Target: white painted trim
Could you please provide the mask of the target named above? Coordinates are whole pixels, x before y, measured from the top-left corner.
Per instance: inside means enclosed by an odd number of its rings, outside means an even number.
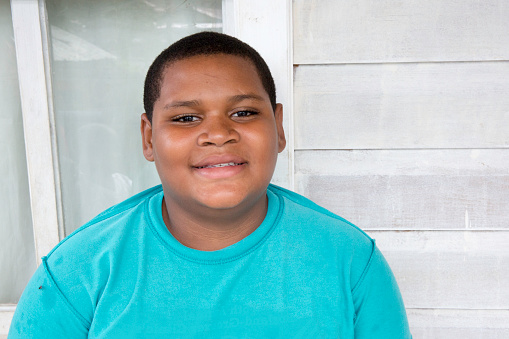
[[[17,59],[26,152],[32,216],[34,230],[35,250],[38,260],[49,252],[59,241],[59,227],[55,183],[54,155],[52,149],[52,132],[48,98],[48,84],[46,75],[44,53],[43,36],[47,31],[42,32],[39,1],[35,0],[11,0],[11,8]]]
[[[3,305],[5,306],[0,306],[0,338],[3,338],[7,336],[12,319],[13,315],[14,315],[15,305]]]
[[[41,32],[43,51],[44,63],[46,79],[46,84],[48,103],[48,113],[50,124],[51,142],[51,146],[53,157],[53,166],[55,185],[55,194],[57,211],[59,238],[60,240],[64,238],[65,234],[64,226],[63,205],[61,195],[61,185],[58,152],[57,136],[54,110],[52,86],[50,57],[51,53],[49,31],[49,24],[45,0],[39,0],[39,8],[41,27]]]
[[[280,156],[273,180],[274,183],[293,189],[294,183],[294,167],[293,104],[293,79],[292,20],[292,0],[260,0],[256,1],[246,0],[223,0],[223,32],[235,36],[250,45],[258,51],[269,65],[276,84],[278,102],[282,103],[284,107],[284,125],[287,137],[287,146]]]
[[[287,64],[288,78],[286,83],[288,96],[287,106],[289,111],[287,115],[288,122],[287,129],[287,148],[289,156],[288,158],[289,178],[289,187],[291,190],[295,190],[295,133],[294,110],[294,64],[293,41],[293,0],[287,0],[287,18],[286,16],[287,24]]]
[[[238,22],[237,18],[237,14],[235,10],[239,6],[235,6],[236,0],[222,0],[222,17],[223,33],[233,36],[236,36],[236,22]]]
[[[14,312],[15,310],[17,305],[15,304],[0,304],[0,312]]]

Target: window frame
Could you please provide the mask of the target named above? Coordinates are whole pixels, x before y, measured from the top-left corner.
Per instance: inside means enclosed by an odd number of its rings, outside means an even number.
[[[51,82],[49,70],[49,49],[47,33],[48,26],[44,0],[10,0],[19,84],[29,186],[30,204],[34,237],[35,253],[38,266],[41,261],[41,257],[47,254],[59,241],[63,234],[62,230],[63,224],[62,219],[57,151],[51,98]],[[0,338],[4,337],[8,332],[11,320],[16,308],[16,304],[0,304]]]

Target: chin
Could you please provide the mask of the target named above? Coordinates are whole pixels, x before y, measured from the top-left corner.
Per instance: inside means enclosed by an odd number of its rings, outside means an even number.
[[[203,206],[213,209],[220,210],[233,209],[239,207],[243,205],[246,207],[250,206],[255,205],[260,198],[259,194],[255,194],[235,191],[227,191],[217,192],[217,191],[209,195],[203,196],[200,202]]]
[[[244,201],[245,200],[240,197],[225,196],[221,197],[210,197],[201,201],[201,205],[205,207],[207,207],[211,209],[222,210],[231,209],[235,208],[243,203]]]

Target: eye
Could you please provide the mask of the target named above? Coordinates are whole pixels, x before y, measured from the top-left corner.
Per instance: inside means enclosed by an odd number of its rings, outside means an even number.
[[[197,117],[193,115],[180,115],[173,118],[172,119],[173,123],[174,122],[182,123],[195,122],[199,120],[198,117]]]
[[[247,110],[240,110],[242,111],[238,111],[232,114],[233,117],[248,117],[259,114],[258,113],[258,112]]]

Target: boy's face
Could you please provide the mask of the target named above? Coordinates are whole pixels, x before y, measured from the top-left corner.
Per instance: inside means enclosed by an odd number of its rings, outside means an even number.
[[[236,56],[219,54],[192,57],[175,62],[165,70],[159,99],[154,104],[152,123],[143,115],[141,125],[145,158],[154,162],[162,182],[166,201],[190,210],[200,208],[225,209],[234,208],[249,209],[265,198],[266,189],[273,174],[278,153],[285,148],[285,139],[282,124],[282,107],[279,103],[275,113],[252,61]]]

